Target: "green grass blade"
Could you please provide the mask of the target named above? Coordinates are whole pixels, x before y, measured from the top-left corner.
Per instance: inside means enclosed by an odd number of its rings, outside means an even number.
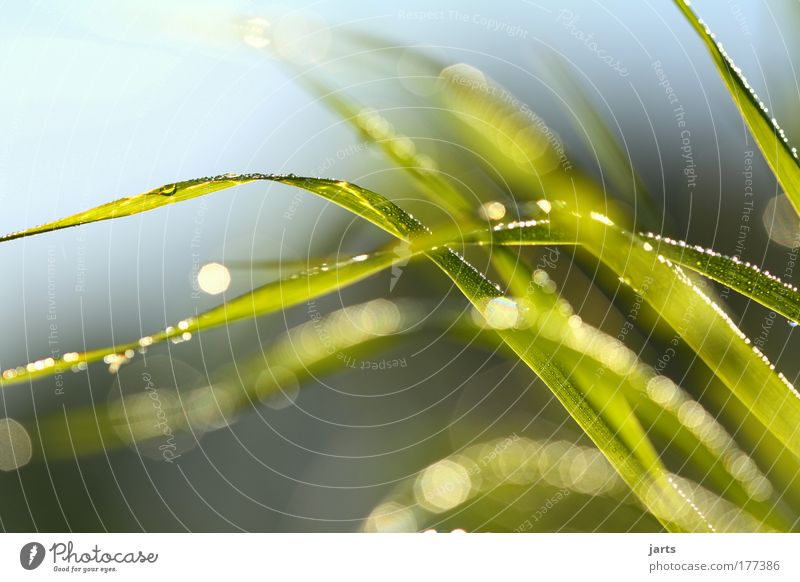
[[[672,261],[654,250],[653,245],[619,228],[604,215],[594,212],[587,217],[563,211],[550,211],[550,219],[563,239],[573,238],[608,266],[660,313],[662,318],[669,323],[727,386],[780,441],[796,455],[800,457],[800,394],[782,373],[776,373],[773,366],[759,348],[755,347],[718,304]],[[675,253],[676,258],[711,278],[723,277],[723,282],[777,311],[796,316],[797,292],[766,274],[756,272],[746,265],[738,265],[731,259],[715,256],[716,266],[692,257]],[[493,238],[502,244],[518,244],[526,238],[524,223],[496,226]],[[725,278],[720,272],[737,274],[743,270],[742,281]],[[529,236],[539,244],[540,231]]]
[[[323,198],[335,203],[397,236],[405,236],[422,230],[418,222],[403,212],[397,212],[397,207],[385,198],[348,182],[319,178],[305,178],[292,175],[253,174],[227,174],[215,177],[195,179],[170,184],[139,194],[119,199],[73,215],[32,228],[0,236],[2,242],[91,223],[125,217],[160,208],[167,205],[192,199],[236,186],[258,181],[269,181],[306,189]]]
[[[69,371],[79,371],[89,364],[104,361],[113,372],[134,357],[137,351],[167,341],[181,342],[190,339],[193,333],[211,329],[282,310],[312,298],[321,296],[362,280],[389,267],[396,261],[405,260],[409,257],[388,251],[365,255],[360,255],[337,264],[322,263],[314,268],[262,286],[193,317],[189,317],[159,332],[145,336],[134,342],[85,352],[70,352],[59,358],[46,358],[18,367],[3,371],[1,383],[3,388],[16,384]]]
[[[753,90],[739,69],[707,26],[697,15],[686,0],[673,0],[677,5],[704,43],[722,79],[766,160],[775,174],[778,181],[797,212],[800,213],[800,162],[795,148],[791,147],[783,131]]]
[[[615,406],[606,407],[606,416],[600,415],[597,400],[593,402],[570,381],[568,373],[534,345],[535,336],[523,330],[499,330],[500,335],[534,372],[540,376],[606,456],[635,493],[669,529],[707,531],[713,528],[698,510],[692,513],[690,520],[673,521],[673,516],[683,515],[686,507],[694,507],[668,477],[646,435],[627,406],[618,397]],[[335,203],[374,223],[399,239],[407,241],[428,231],[425,227],[383,196],[343,181],[286,176],[248,175],[247,180],[266,179],[300,187]],[[456,284],[473,304],[483,312],[493,300],[504,301],[503,295],[498,287],[478,272],[453,250],[441,248],[426,253]],[[151,337],[152,343],[170,338],[185,338],[186,334],[233,320],[255,316],[253,297],[247,294],[234,305],[224,305],[200,316],[182,321],[177,326]],[[137,346],[148,347],[140,341],[124,346],[125,352],[110,355],[104,350],[90,352],[91,357],[105,359],[114,370],[131,358]],[[55,369],[56,361],[49,359],[24,367],[20,376]],[[274,299],[274,292],[260,294],[268,305],[276,309],[284,305],[282,300]],[[58,362],[73,364],[81,357],[88,362],[87,355],[69,354],[71,362]],[[114,219],[115,215],[105,215],[92,220]],[[11,380],[18,377],[11,372]],[[74,226],[78,222],[60,227]]]
[[[686,268],[729,287],[796,323],[800,324],[800,293],[797,287],[783,281],[778,277],[751,264],[705,248],[651,233],[628,235],[629,241],[673,263]],[[553,226],[551,221],[534,220],[495,225],[491,231],[478,230],[471,233],[464,239],[485,244],[512,245],[581,244],[575,238]],[[553,216],[560,211],[551,211]]]

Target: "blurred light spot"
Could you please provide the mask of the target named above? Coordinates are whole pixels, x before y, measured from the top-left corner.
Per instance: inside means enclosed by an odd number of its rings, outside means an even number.
[[[430,62],[441,62],[446,60],[446,52],[426,46],[427,57],[421,58],[418,49],[410,49],[403,51],[396,65],[397,77],[402,85],[410,92],[422,96],[429,96],[436,92],[438,87],[437,80],[437,72],[431,70]]]
[[[203,266],[198,273],[197,280],[199,287],[205,292],[211,295],[216,295],[222,293],[227,290],[231,282],[231,278],[229,270],[223,265],[215,262],[211,262]]]
[[[697,429],[703,425],[706,420],[706,413],[702,406],[693,401],[687,401],[681,405],[678,411],[678,418],[682,423],[691,429]]]
[[[4,418],[0,420],[0,470],[5,471],[17,470],[28,463],[32,456],[32,445],[30,437],[26,429],[18,422],[10,418]]]
[[[209,386],[191,390],[185,400],[185,410],[191,427],[197,432],[202,433],[219,429],[230,424],[235,415],[236,397],[232,390],[225,385]]]
[[[646,390],[651,399],[658,404],[665,405],[671,404],[678,400],[679,396],[677,386],[669,379],[663,376],[654,376],[647,384]]]
[[[439,512],[445,511],[457,506],[462,503],[468,498],[472,485],[470,475],[464,466],[451,460],[445,459],[434,464],[425,469],[418,477],[415,487],[415,495],[418,503],[430,511]]]
[[[546,213],[550,213],[552,209],[552,204],[547,200],[541,199],[536,202],[537,206],[544,212]]]
[[[261,372],[257,379],[255,388],[259,398],[264,404],[273,409],[278,410],[284,409],[292,405],[297,400],[300,388],[299,383],[295,375],[290,369],[280,366],[275,366]]]
[[[791,203],[783,193],[770,199],[761,217],[767,233],[771,240],[783,246],[791,248],[800,244],[800,221]]]
[[[270,28],[271,24],[268,20],[262,17],[256,17],[247,20],[243,26],[243,41],[250,46],[257,49],[265,48],[271,44],[266,32]]]
[[[606,225],[611,226],[614,224],[612,220],[605,215],[594,211],[590,213],[591,218]]]
[[[512,328],[517,322],[519,318],[519,308],[516,302],[512,299],[505,297],[497,297],[488,301],[483,312],[487,325],[493,328],[502,330]]]
[[[382,533],[392,533],[413,532],[417,530],[417,525],[415,516],[411,509],[395,502],[387,502],[379,505],[371,512],[364,524],[364,529],[369,532]]]
[[[331,41],[331,34],[329,26],[321,16],[312,12],[300,10],[293,10],[281,18],[273,28],[272,41],[275,49],[279,56],[295,64],[308,64],[320,62],[327,55]]]
[[[486,203],[481,206],[479,211],[482,218],[495,221],[500,220],[506,215],[506,206],[497,201],[492,201]]]

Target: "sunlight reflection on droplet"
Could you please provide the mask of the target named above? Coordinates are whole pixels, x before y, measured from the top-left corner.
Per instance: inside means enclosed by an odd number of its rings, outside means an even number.
[[[418,477],[415,487],[415,496],[419,504],[435,513],[446,511],[461,504],[468,498],[472,485],[470,475],[464,466],[453,461],[445,459],[426,468]]]
[[[283,58],[295,64],[308,64],[320,62],[327,55],[331,41],[331,34],[329,26],[319,14],[304,10],[294,10],[281,17],[273,29],[272,42],[278,54]]]
[[[495,220],[493,221],[501,220],[506,214],[506,206],[497,201],[492,201],[486,203],[481,206],[479,211],[482,218],[486,220]]]
[[[222,293],[227,290],[231,282],[231,276],[229,270],[224,265],[214,262],[204,265],[197,274],[197,281],[200,288],[205,292],[212,295],[216,295]]]
[[[539,199],[536,203],[539,208],[544,212],[549,214],[550,213],[552,209],[552,205],[550,201],[543,199]]]
[[[590,214],[591,218],[606,225],[611,226],[614,224],[610,218],[603,214],[593,211]]]
[[[395,502],[387,502],[379,505],[371,512],[364,525],[364,529],[368,532],[396,533],[407,532],[413,532],[417,530],[417,524],[413,511],[409,508]]]
[[[762,221],[771,240],[783,246],[791,248],[800,244],[800,221],[797,216],[791,203],[785,195],[781,194],[770,199],[762,215]]]
[[[5,471],[10,471],[18,469],[27,464],[30,460],[32,456],[32,445],[30,437],[27,431],[22,424],[10,418],[4,418],[0,420],[0,470]]]
[[[271,44],[266,31],[271,27],[271,23],[266,19],[262,17],[255,17],[246,21],[242,28],[243,41],[251,47],[259,49],[267,47]]]
[[[519,308],[516,302],[512,299],[505,297],[496,297],[488,301],[484,309],[483,315],[486,320],[487,325],[495,329],[508,329],[516,325],[519,318]]]
[[[279,410],[289,407],[297,400],[300,388],[299,383],[295,375],[290,369],[280,366],[275,366],[262,372],[256,381],[256,392],[262,402],[272,409]]]

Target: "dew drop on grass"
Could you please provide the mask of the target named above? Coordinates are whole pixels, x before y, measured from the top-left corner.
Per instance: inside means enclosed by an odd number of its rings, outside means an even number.
[[[415,497],[418,503],[426,509],[435,513],[439,513],[453,509],[468,499],[472,486],[470,474],[465,467],[461,464],[449,459],[443,459],[424,469],[417,479],[415,486]]]
[[[506,214],[506,206],[497,201],[492,201],[484,204],[480,207],[479,212],[480,216],[485,220],[497,221],[502,219]]]
[[[496,297],[489,300],[482,311],[487,324],[491,328],[500,330],[509,329],[516,325],[520,317],[519,307],[516,301],[507,297]]]
[[[200,269],[197,275],[197,283],[201,290],[208,294],[213,295],[220,294],[227,290],[231,282],[231,276],[228,268],[219,263],[213,262],[205,265]]]
[[[365,522],[364,529],[369,532],[380,533],[396,533],[413,532],[417,531],[417,521],[414,513],[412,509],[394,501],[379,504],[370,514]]]
[[[9,471],[16,470],[27,464],[31,460],[33,449],[30,437],[24,426],[17,421],[10,418],[2,418],[0,421],[0,471]]]

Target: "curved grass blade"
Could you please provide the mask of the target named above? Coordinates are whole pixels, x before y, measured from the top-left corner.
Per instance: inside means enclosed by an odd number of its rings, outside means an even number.
[[[499,330],[500,335],[531,369],[539,375],[576,420],[603,452],[635,493],[669,529],[707,531],[714,527],[696,510],[690,524],[673,522],[671,516],[678,515],[688,506],[694,507],[683,493],[670,481],[646,435],[627,406],[617,397],[614,407],[598,406],[599,399],[592,394],[593,401],[570,381],[568,372],[534,345],[535,336],[523,330]],[[426,227],[381,195],[342,181],[284,176],[250,175],[248,180],[259,179],[271,180],[303,188],[354,212],[402,240],[407,241],[429,232]],[[505,299],[499,288],[478,272],[453,250],[441,248],[426,253],[454,282],[474,305],[482,312],[496,300],[501,302]],[[197,317],[182,321],[177,326],[150,337],[152,343],[170,338],[185,337],[193,331],[224,324],[232,320],[255,317],[253,296],[244,295],[233,306],[225,305]],[[113,368],[124,364],[137,346],[148,347],[140,341],[125,345],[123,354],[115,353],[108,363]],[[57,363],[50,359],[35,363],[23,369],[21,376],[53,370]],[[274,299],[275,291],[265,293],[263,289],[258,296],[274,309],[282,307],[284,302]],[[87,354],[69,354],[70,364],[88,360]],[[108,358],[108,350],[102,350],[89,353],[92,358]],[[12,373],[10,380],[18,377]]]
[[[305,178],[296,176],[252,173],[248,174],[231,174],[195,179],[169,184],[149,191],[110,202],[43,225],[0,236],[2,242],[91,223],[130,216],[240,185],[258,181],[266,181],[280,183],[306,189],[325,199],[335,203],[395,235],[407,234],[412,227],[418,230],[419,223],[405,213],[397,213],[396,206],[383,197],[347,182],[320,178]]]
[[[795,148],[791,147],[783,131],[753,90],[742,73],[720,43],[716,39],[703,20],[698,17],[686,0],[673,0],[703,41],[726,87],[752,134],[766,160],[776,176],[778,181],[797,212],[800,213],[800,162]]]

